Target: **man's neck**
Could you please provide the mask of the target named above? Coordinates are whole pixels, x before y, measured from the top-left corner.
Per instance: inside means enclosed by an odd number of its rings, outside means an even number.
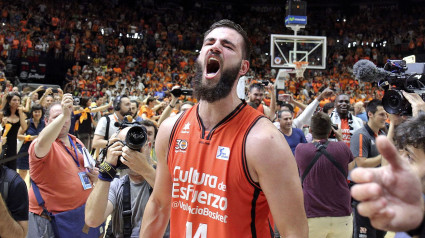
[[[368,121],[367,125],[369,126],[376,135],[378,135],[379,131],[381,128],[377,127],[378,126],[373,125],[372,121]]]
[[[117,116],[119,121],[123,121],[123,117],[124,118],[120,113],[119,111],[115,111],[115,115]]]
[[[346,114],[342,114],[338,113],[339,117],[342,119],[347,119],[348,117],[348,113]]]
[[[217,101],[210,103],[202,99],[199,104],[199,115],[202,120],[204,126],[207,131],[211,130],[215,126],[223,119],[233,111],[241,102],[241,101],[237,96],[235,92],[233,96],[232,92],[226,97]]]
[[[62,141],[64,144],[65,145],[68,147],[71,147],[71,144],[68,136],[67,134],[65,135],[59,135],[58,139]]]
[[[292,128],[293,127],[287,128],[280,127],[280,130],[283,131],[281,132],[287,136],[291,136],[292,134]]]
[[[138,184],[146,180],[145,179],[142,175],[135,175],[131,173],[128,174],[129,176],[130,181],[136,184]]]

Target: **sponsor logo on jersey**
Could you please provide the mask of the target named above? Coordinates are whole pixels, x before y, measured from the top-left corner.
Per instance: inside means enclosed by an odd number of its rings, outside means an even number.
[[[190,132],[190,125],[191,125],[188,121],[184,126],[181,132],[181,133],[185,134]]]
[[[230,152],[230,148],[226,147],[218,146],[216,157],[218,159],[225,160],[229,160]]]
[[[178,139],[176,140],[175,153],[181,152],[184,153],[186,153],[186,150],[188,146],[188,142],[185,140]]]

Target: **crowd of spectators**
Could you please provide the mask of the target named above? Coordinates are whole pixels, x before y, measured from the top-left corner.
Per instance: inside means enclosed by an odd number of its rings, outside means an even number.
[[[277,71],[270,68],[270,58],[267,54],[270,46],[270,34],[293,34],[283,24],[284,6],[239,6],[206,2],[183,7],[172,3],[154,3],[150,1],[112,1],[36,1],[2,2],[0,41],[0,52],[3,60],[30,57],[48,56],[75,62],[65,75],[65,80],[59,80],[66,92],[86,96],[102,96],[106,94],[112,98],[120,94],[130,95],[135,99],[143,100],[147,95],[155,95],[162,101],[165,92],[176,84],[188,88],[194,75],[197,52],[202,43],[203,31],[210,22],[222,18],[234,19],[246,28],[253,44],[251,69],[248,75],[248,80],[273,80]],[[424,8],[403,6],[394,3],[389,5],[365,6],[359,5],[348,8],[321,7],[308,9],[308,26],[298,34],[327,36],[327,69],[319,71],[307,70],[305,80],[292,79],[287,82],[287,90],[305,103],[309,103],[314,95],[322,88],[330,87],[342,92],[350,93],[354,101],[368,101],[374,98],[382,98],[382,93],[375,85],[360,84],[351,76],[351,67],[359,59],[366,58],[381,66],[389,59],[396,59],[406,55],[424,53],[424,20],[419,13]],[[304,89],[310,93],[300,94]]]

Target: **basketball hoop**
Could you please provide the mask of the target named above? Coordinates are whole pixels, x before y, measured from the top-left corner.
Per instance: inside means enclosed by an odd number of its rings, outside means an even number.
[[[296,77],[299,78],[303,78],[304,73],[308,65],[308,62],[304,61],[294,61],[293,63],[295,66]]]

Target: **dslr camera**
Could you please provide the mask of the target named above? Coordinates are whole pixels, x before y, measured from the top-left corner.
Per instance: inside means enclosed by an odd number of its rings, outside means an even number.
[[[125,116],[124,119],[122,123],[116,122],[115,125],[119,128],[118,132],[119,131],[127,127],[131,127],[128,131],[127,133],[124,141],[118,141],[114,143],[120,142],[125,146],[126,146],[133,150],[138,151],[146,144],[147,140],[147,131],[145,127],[137,122],[130,123]],[[129,167],[128,166],[122,163],[120,159],[122,158],[120,157],[117,162],[117,169],[126,169]],[[106,158],[108,148],[112,145],[113,144],[109,145],[101,151],[102,161]]]

